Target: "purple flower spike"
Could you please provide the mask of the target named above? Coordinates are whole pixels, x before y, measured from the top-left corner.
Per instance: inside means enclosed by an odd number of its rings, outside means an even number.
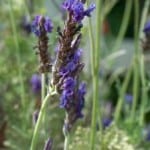
[[[48,139],[45,143],[44,150],[52,150],[52,141],[49,137]]]
[[[81,59],[82,55],[82,51],[79,47],[82,36],[81,30],[83,26],[82,21],[83,20],[85,16],[90,16],[92,11],[95,9],[95,5],[93,4],[92,3],[88,9],[85,9],[84,6],[86,0],[64,0],[64,2],[62,6],[67,12],[68,13],[67,17],[65,21],[65,25],[63,31],[58,28],[59,38],[59,48],[57,51],[56,62],[55,60],[54,68],[52,72],[53,74],[52,85],[56,86],[57,91],[60,95],[60,107],[65,109],[67,114],[64,123],[65,130],[69,131],[68,132],[72,129],[73,125],[79,118],[83,117],[82,112],[84,105],[85,98],[84,98],[86,91],[86,85],[83,83],[80,84],[80,80],[79,76],[84,66],[84,64]]]
[[[150,20],[145,24],[143,32],[145,33],[150,32]]]
[[[66,0],[63,4],[63,8],[71,13],[73,18],[75,22],[80,23],[84,18],[86,16],[90,17],[91,16],[91,12],[95,9],[95,4],[91,4],[87,10],[84,10],[84,2],[82,2],[78,0]]]
[[[38,74],[34,74],[32,77],[30,82],[32,86],[32,89],[33,93],[37,94],[38,93],[40,92],[41,88],[41,78]]]
[[[51,21],[48,17],[44,17],[40,15],[39,15],[35,17],[32,23],[32,32],[35,33],[36,36],[40,36],[42,33],[41,34],[42,30],[44,30],[49,33],[51,33],[53,28],[53,25]],[[45,22],[44,23],[44,29],[42,29],[43,27],[41,26],[41,22]]]

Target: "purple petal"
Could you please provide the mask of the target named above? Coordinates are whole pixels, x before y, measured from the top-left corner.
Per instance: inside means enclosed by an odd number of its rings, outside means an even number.
[[[96,5],[95,4],[91,4],[88,9],[84,12],[84,16],[85,15],[89,17],[91,16],[91,12],[96,8]]]

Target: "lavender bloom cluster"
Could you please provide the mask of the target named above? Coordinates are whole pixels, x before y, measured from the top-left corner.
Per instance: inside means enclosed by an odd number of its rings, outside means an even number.
[[[38,51],[35,53],[39,54],[40,58],[40,61],[39,72],[43,73],[48,72],[50,72],[51,68],[51,66],[50,57],[48,51],[48,43],[49,37],[48,39],[47,33],[48,33],[52,32],[53,26],[52,22],[51,21],[48,17],[44,17],[40,15],[38,15],[38,17],[37,15],[32,23],[32,30],[38,38],[38,45],[34,48],[38,48]]]
[[[69,131],[70,130],[77,119],[82,117],[82,110],[84,106],[84,98],[86,91],[86,87],[85,83],[81,82],[79,85],[79,75],[82,70],[84,66],[84,65],[81,61],[82,51],[79,47],[81,36],[80,30],[82,27],[82,21],[86,15],[90,17],[91,13],[95,8],[95,5],[93,4],[87,9],[85,11],[84,7],[84,3],[82,1],[78,0],[67,0],[63,3],[62,7],[67,11],[68,15],[68,17],[65,23],[65,26],[63,31],[59,33],[60,37],[59,38],[59,48],[57,52],[57,56],[53,70],[53,79],[52,84],[56,86],[57,90],[60,95],[60,107],[65,109],[67,113],[67,116],[65,120],[65,129]]]
[[[67,131],[71,130],[72,126],[78,118],[82,118],[82,110],[84,106],[84,97],[86,93],[86,84],[79,81],[79,75],[85,65],[81,61],[82,51],[79,47],[80,42],[81,38],[81,34],[80,31],[82,27],[82,21],[85,16],[90,17],[92,12],[95,8],[95,4],[91,4],[86,10],[84,7],[84,1],[80,0],[65,0],[62,6],[68,13],[68,17],[65,22],[65,25],[63,31],[59,30],[59,44],[54,64],[52,66],[52,77],[51,86],[56,88],[58,94],[60,94],[60,107],[65,109],[67,113],[67,116],[65,120],[65,128]],[[41,16],[36,16],[33,22],[32,26],[32,30],[39,39],[39,47],[38,45],[41,61],[42,63],[41,68],[41,72],[46,72],[50,71],[49,68],[49,58],[47,52],[48,38],[46,34],[51,32],[53,27],[51,20],[49,18]]]
[[[79,22],[81,22],[84,18],[86,16],[90,17],[91,16],[91,12],[95,9],[95,4],[91,4],[85,11],[84,6],[84,5],[82,1],[76,0],[66,0],[63,4],[63,8],[70,12],[72,14],[74,21]]]
[[[40,36],[41,35],[43,30],[44,30],[48,33],[51,33],[53,28],[53,25],[51,20],[47,17],[43,18],[43,16],[39,15],[37,15],[32,23],[32,32],[35,33],[36,36]],[[41,27],[44,25],[44,28]]]

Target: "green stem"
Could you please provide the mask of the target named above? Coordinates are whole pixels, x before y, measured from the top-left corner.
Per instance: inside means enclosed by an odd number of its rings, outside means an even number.
[[[140,61],[141,66],[141,70],[139,71],[141,71],[141,75],[142,89],[142,91],[141,103],[140,112],[139,123],[142,127],[143,126],[144,120],[144,116],[145,108],[147,104],[147,99],[148,99],[146,87],[145,73],[144,64],[144,57],[142,54],[141,59],[141,63]]]
[[[90,56],[91,64],[91,72],[92,76],[94,76],[94,72],[95,60],[95,53],[93,51],[95,50],[94,39],[93,31],[91,18],[88,19],[89,23],[88,21],[89,25],[88,23],[89,27],[89,32],[90,46],[91,52],[90,50],[90,55],[91,57]],[[87,3],[88,5],[88,2]]]
[[[124,81],[122,87],[120,91],[120,95],[118,101],[116,102],[118,102],[115,110],[114,119],[116,123],[117,123],[120,117],[121,112],[122,108],[122,107],[124,100],[125,93],[129,84],[130,79],[132,74],[132,69],[133,69],[131,65],[130,68],[128,71]]]
[[[148,12],[150,5],[150,1],[148,0],[146,0],[144,6],[142,13],[141,22],[140,26],[139,37],[142,38],[144,25],[145,24],[148,13]]]
[[[64,148],[64,150],[68,150],[69,148],[68,149],[69,143],[69,135],[65,135]]]
[[[42,73],[41,76],[41,102],[44,100],[45,96],[45,78],[46,74],[44,73]],[[43,124],[45,122],[46,114],[44,111],[43,120]]]
[[[48,101],[51,96],[55,94],[55,91],[53,91],[47,94],[47,95],[42,102],[42,104],[39,114],[38,119],[36,123],[33,135],[31,145],[30,150],[36,150],[36,146],[38,137],[38,133],[40,130],[41,125],[42,123],[42,119],[45,113],[46,108]]]
[[[134,74],[133,89],[133,101],[131,110],[130,121],[133,122],[134,122],[135,119],[134,118],[135,116],[137,103],[139,90],[139,34],[138,32],[139,28],[139,24],[138,26],[139,22],[139,0],[134,0],[135,11],[135,15],[134,30],[134,37],[135,39],[134,44],[135,50],[134,65]]]
[[[132,1],[133,0],[126,0],[126,3],[124,13],[123,19],[119,32],[117,36],[116,42],[113,48],[111,49],[114,51],[119,49],[124,37],[129,23],[129,19],[131,15]]]
[[[91,150],[94,150],[95,148],[96,129],[97,119],[97,114],[99,107],[99,71],[100,55],[100,46],[101,36],[101,32],[100,34],[102,24],[101,19],[101,0],[97,0],[96,3],[97,8],[96,9],[96,36],[95,51],[92,50],[93,56],[95,56],[95,58],[93,57],[91,58],[95,60],[92,60],[92,64],[94,61],[93,71],[94,75],[93,73],[93,100],[92,113],[91,130],[91,141],[90,145]],[[99,116],[100,118],[100,115]]]
[[[23,79],[23,74],[21,65],[22,63],[21,64],[21,59],[20,55],[21,57],[19,43],[18,38],[17,29],[15,21],[16,20],[14,16],[14,11],[12,7],[12,0],[9,0],[9,4],[10,10],[9,9],[10,20],[12,28],[14,40],[16,50],[16,54],[18,67],[18,74],[19,78],[18,76],[20,83],[20,88],[21,86],[20,90],[21,92],[20,91],[21,99],[22,107],[25,108],[25,100],[26,102],[25,97],[25,91]]]
[[[91,61],[91,71],[92,77],[94,76],[94,72],[95,60],[94,62],[95,58],[93,51],[95,50],[94,39],[92,27],[91,19],[89,17],[89,30],[90,44],[91,49],[90,47],[91,50],[90,53],[91,59],[90,57]],[[94,78],[92,78],[92,79],[93,79]]]
[[[110,12],[115,5],[118,1],[119,0],[112,0],[114,1],[107,0],[109,1],[105,1],[104,6],[103,13],[104,11],[103,15],[102,22]]]
[[[141,103],[140,112],[139,123],[142,127],[144,123],[144,114],[145,108],[147,104],[148,97],[146,87],[145,73],[144,62],[144,55],[141,54],[141,59],[140,66],[141,70],[140,68],[140,73],[142,85],[142,92]],[[150,1],[148,0],[146,0],[143,8],[141,21],[139,34],[139,38],[142,38],[143,31],[144,25],[145,22],[147,17],[148,11],[150,5]]]
[[[28,6],[26,0],[23,0],[25,11],[27,15],[29,18],[30,21],[31,19],[31,17],[30,12],[28,8]]]
[[[45,94],[45,73],[42,73],[41,76],[41,88],[42,86],[41,90],[42,88],[41,93],[41,100],[44,100]]]
[[[68,150],[69,148],[69,143],[70,135],[68,131],[67,132],[64,126],[63,128],[63,133],[65,138],[64,145],[64,150]]]
[[[138,95],[139,90],[138,92],[139,88],[139,69],[138,71],[139,64],[138,59],[140,58],[136,57],[134,59],[134,69],[133,76],[134,74],[133,79],[133,101],[131,109],[130,121],[133,122],[135,121],[134,117],[135,117],[137,102],[138,98],[139,94]]]

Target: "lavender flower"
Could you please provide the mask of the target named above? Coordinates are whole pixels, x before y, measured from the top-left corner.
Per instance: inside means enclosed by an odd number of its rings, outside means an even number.
[[[48,33],[52,32],[53,26],[51,20],[47,17],[43,17],[45,16],[38,15],[38,17],[37,15],[32,23],[32,30],[38,38],[38,45],[35,47],[38,48],[37,54],[39,54],[40,58],[40,63],[39,70],[41,73],[50,72],[51,70],[50,57],[48,51],[48,39],[49,41],[47,34]]]
[[[95,8],[96,7],[95,4],[91,4],[85,11],[84,7],[84,3],[78,0],[66,0],[63,4],[63,8],[67,10],[68,11],[74,15],[72,16],[75,22],[81,22],[84,18],[86,16],[90,17],[91,15],[91,13]]]
[[[36,74],[34,74],[31,79],[30,81],[32,88],[33,93],[37,94],[38,93],[40,92],[41,88],[41,79],[40,75]]]
[[[52,85],[56,87],[57,91],[60,95],[60,107],[65,109],[67,113],[67,115],[65,119],[64,128],[66,130],[69,132],[76,121],[77,119],[83,117],[82,110],[84,106],[84,98],[86,91],[86,87],[85,83],[81,82],[80,84],[79,75],[82,70],[84,66],[84,65],[81,61],[82,54],[82,50],[79,47],[80,42],[81,38],[81,34],[80,31],[82,27],[83,26],[81,22],[85,16],[90,16],[91,12],[95,9],[95,5],[90,5],[90,7],[89,8],[85,10],[83,5],[84,1],[74,0],[65,0],[63,4],[63,9],[67,10],[68,16],[67,20],[66,20],[64,28],[62,32],[59,28],[59,44],[57,52],[56,60],[52,70],[53,74],[52,83]]]
[[[39,15],[38,16],[37,15],[32,23],[32,32],[35,33],[36,36],[40,36],[42,33],[42,31],[40,30],[45,30],[47,32],[51,33],[53,28],[53,25],[50,19],[47,17],[44,18],[43,16]],[[45,26],[43,27],[45,28],[41,29],[43,24]]]
[[[52,150],[52,141],[49,137],[48,139],[45,143],[44,150]]]

